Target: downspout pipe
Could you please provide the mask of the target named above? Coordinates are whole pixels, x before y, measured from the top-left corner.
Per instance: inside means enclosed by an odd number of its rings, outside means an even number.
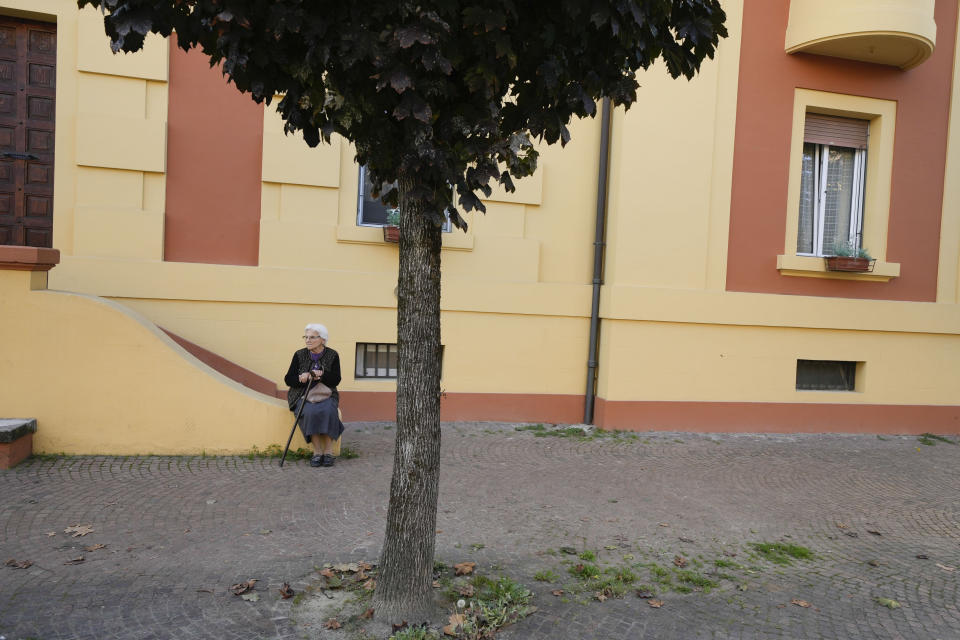
[[[602,103],[600,152],[599,150],[595,237],[594,244],[594,265],[592,282],[593,286],[585,401],[583,423],[593,425],[597,374],[600,319],[599,317],[601,288],[603,284],[603,268],[605,248],[605,231],[607,211],[609,153],[611,124],[611,103],[609,97],[604,97]]]

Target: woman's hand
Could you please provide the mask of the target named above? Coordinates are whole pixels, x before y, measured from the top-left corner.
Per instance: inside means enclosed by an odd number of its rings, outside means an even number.
[[[301,383],[305,383],[310,379],[311,375],[310,373],[301,373],[298,378]]]
[[[323,369],[318,369],[320,370],[315,370],[311,371],[311,372],[313,376],[314,380],[320,380],[323,374]]]

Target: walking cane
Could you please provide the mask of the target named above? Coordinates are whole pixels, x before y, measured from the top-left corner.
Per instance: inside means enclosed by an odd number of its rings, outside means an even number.
[[[307,396],[314,380],[312,375],[309,380],[300,403],[300,406],[296,414],[296,417],[289,437],[285,447],[283,453],[279,466],[282,468],[294,434],[298,423],[300,420]]]

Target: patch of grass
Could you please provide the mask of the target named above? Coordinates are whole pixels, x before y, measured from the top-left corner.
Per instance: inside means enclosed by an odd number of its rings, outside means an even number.
[[[807,548],[802,546],[777,542],[775,543],[751,543],[748,545],[760,554],[763,558],[775,564],[786,565],[792,564],[792,560],[812,560],[814,556],[813,552]]]
[[[537,437],[565,437],[563,438],[574,437],[584,438],[588,437],[582,429],[577,427],[568,427],[563,429],[537,431],[533,434]]]
[[[541,582],[557,582],[560,577],[551,570],[543,570],[538,572],[534,575],[534,579]]]
[[[472,543],[470,546],[471,551],[476,551],[481,550],[486,547],[484,543]]]
[[[599,576],[602,572],[600,568],[595,565],[587,563],[582,563],[570,567],[568,570],[570,574],[579,579],[584,580],[588,580],[594,577]]]
[[[546,427],[541,423],[537,423],[539,424],[523,425],[515,427],[515,431],[523,431],[542,432],[546,430]]]
[[[719,558],[714,561],[715,566],[719,568],[724,568],[741,569],[742,567],[738,562],[724,558]]]
[[[937,441],[953,445],[957,445],[957,442],[943,436],[930,433],[923,433],[918,439],[919,443],[931,446],[935,446],[936,442]]]
[[[339,457],[346,460],[351,459],[355,459],[360,457],[360,452],[353,448],[348,445],[342,445]]]
[[[390,640],[440,640],[443,636],[439,631],[426,627],[409,627],[397,632],[390,636]]]
[[[282,458],[283,450],[279,444],[273,443],[261,450],[255,444],[251,449],[246,456],[250,461],[259,458]],[[300,459],[310,459],[313,455],[311,450],[306,448],[301,447],[287,452],[287,459],[295,460]],[[204,457],[214,457],[205,454]]]
[[[592,562],[596,561],[597,557],[594,551],[589,550],[585,550],[580,553],[578,557],[586,562]]]
[[[680,582],[688,585],[692,585],[700,589],[705,593],[709,593],[711,589],[718,587],[717,583],[696,572],[688,570],[677,570],[676,575]]]

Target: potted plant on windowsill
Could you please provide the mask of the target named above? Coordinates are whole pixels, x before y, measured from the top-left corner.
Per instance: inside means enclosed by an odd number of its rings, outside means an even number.
[[[858,272],[872,272],[876,261],[865,248],[857,247],[850,242],[834,244],[829,251],[829,255],[824,256],[827,271]]]
[[[383,231],[383,238],[385,242],[398,243],[399,241],[399,226],[400,212],[399,208],[387,209],[386,224],[382,227]]]

